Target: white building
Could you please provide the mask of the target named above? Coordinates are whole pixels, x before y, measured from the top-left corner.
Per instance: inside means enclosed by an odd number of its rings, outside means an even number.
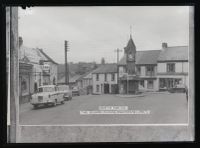
[[[168,48],[167,43],[163,43],[163,49],[162,49],[157,61],[158,65],[157,72],[157,77],[159,80],[159,89],[161,90],[173,87],[178,84],[182,84],[187,86],[188,88],[189,81],[188,83],[189,63],[188,64],[189,56],[189,51],[188,46],[179,46],[169,47]]]
[[[100,67],[93,71],[92,75],[93,89],[93,94],[101,94],[116,93],[117,89],[117,65],[115,64],[103,64],[105,65],[101,65]]]
[[[162,49],[160,50],[155,50],[137,51],[136,54],[136,71],[139,77],[140,77],[139,88],[140,91],[153,91],[166,90],[173,87],[178,84],[182,84],[187,86],[188,88],[188,78],[189,66],[188,68],[189,62],[188,64],[189,51],[188,46],[178,46],[168,47],[166,42],[162,44]],[[126,74],[126,56],[124,53],[124,55],[118,64],[119,72],[119,78]]]
[[[81,90],[81,94],[92,94],[93,91],[92,90],[93,85],[92,87],[93,84],[92,79],[92,72],[94,71],[89,71],[91,72],[88,72],[80,77],[77,81],[78,88]]]

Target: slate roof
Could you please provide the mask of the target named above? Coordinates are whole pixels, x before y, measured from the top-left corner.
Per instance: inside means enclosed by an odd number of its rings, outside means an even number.
[[[57,63],[51,58],[41,49],[39,49],[42,54],[50,61],[53,63],[58,65],[58,63]]]
[[[92,74],[94,70],[92,71],[90,71],[84,74],[80,77],[79,78],[78,80],[85,79],[92,79]]]
[[[163,49],[160,54],[158,58],[158,61],[180,61],[184,60],[184,61],[189,59],[188,56],[189,58],[188,50],[189,52],[188,47],[189,46],[174,46],[172,47],[168,47]]]
[[[83,75],[76,75],[74,76],[69,76],[69,83],[74,83]],[[58,83],[65,83],[65,76],[61,77],[63,78],[58,79]]]
[[[139,64],[137,65],[142,64],[140,65],[145,64],[157,64],[157,59],[161,51],[162,50],[147,50],[145,51],[137,51],[136,54],[136,64]],[[122,60],[120,60],[118,65],[126,65],[126,54],[120,59]]]
[[[125,50],[130,49],[134,49],[135,51],[136,47],[132,38],[130,34],[130,38],[128,42],[126,48],[125,46]]]
[[[117,73],[117,64],[113,63],[111,64],[106,64],[102,65],[92,72],[93,73]]]
[[[20,47],[20,49],[19,58],[22,59],[25,57],[26,58],[31,62],[36,63],[40,64],[39,63],[40,60],[51,61],[52,63],[57,64],[57,63],[48,56],[42,49],[34,48],[30,48],[23,45]]]

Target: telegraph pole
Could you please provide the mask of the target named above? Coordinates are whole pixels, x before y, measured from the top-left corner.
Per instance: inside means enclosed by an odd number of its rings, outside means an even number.
[[[68,71],[69,67],[68,69],[67,55],[68,50],[69,52],[68,47],[68,41],[65,40],[65,84],[68,85],[69,83],[69,69]]]
[[[123,50],[117,49],[114,51],[117,52],[117,84],[118,88],[117,89],[119,94],[119,69],[118,65],[119,61],[119,52],[123,52],[121,51]]]

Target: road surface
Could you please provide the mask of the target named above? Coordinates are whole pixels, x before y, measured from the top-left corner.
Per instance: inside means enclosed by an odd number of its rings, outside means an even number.
[[[186,96],[184,93],[148,93],[146,96],[133,98],[131,97],[121,97],[114,95],[90,95],[72,97],[74,98],[70,101],[66,101],[64,105],[58,105],[55,107],[42,107],[38,109],[33,109],[32,105],[28,103],[20,105],[19,112],[19,120],[21,125],[53,125],[90,124],[168,124],[173,123],[171,124],[187,123],[188,115],[187,109],[188,105],[187,103]],[[79,111],[98,111],[100,106],[124,106],[128,107],[128,110],[150,111],[150,114],[97,114],[81,115]]]

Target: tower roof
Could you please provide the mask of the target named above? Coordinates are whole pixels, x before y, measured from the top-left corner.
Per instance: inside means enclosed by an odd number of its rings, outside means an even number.
[[[125,50],[129,49],[133,49],[136,50],[136,47],[133,40],[131,35],[130,34],[130,38],[128,42],[126,48],[125,46]]]

